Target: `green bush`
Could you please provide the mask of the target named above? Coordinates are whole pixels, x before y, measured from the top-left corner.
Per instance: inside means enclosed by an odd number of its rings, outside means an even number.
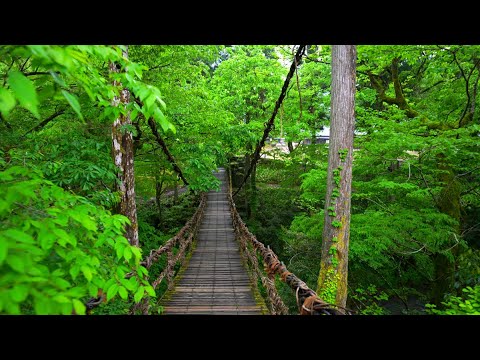
[[[139,265],[141,257],[141,249],[131,246],[123,235],[125,224],[129,222],[125,216],[113,215],[102,207],[93,205],[85,198],[71,194],[44,178],[41,172],[14,165],[0,174],[0,313],[7,314],[85,314],[86,310],[84,303],[89,297],[96,297],[101,289],[105,294],[108,302],[118,294],[122,299],[127,299],[129,294],[134,294],[135,301],[139,302],[145,292],[153,296],[155,292],[145,279],[148,270]],[[135,275],[127,280],[124,275],[133,270]]]
[[[463,294],[464,295],[460,297],[451,295],[442,303],[445,307],[445,309],[437,309],[434,304],[427,304],[427,313],[438,315],[480,315],[480,285],[473,286],[475,287],[468,286],[462,289]]]

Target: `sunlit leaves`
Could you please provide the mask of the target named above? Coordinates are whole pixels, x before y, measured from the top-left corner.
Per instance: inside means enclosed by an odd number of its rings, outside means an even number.
[[[85,314],[85,295],[95,296],[101,288],[107,289],[107,297],[112,300],[118,292],[124,300],[130,293],[135,293],[143,280],[136,275],[127,282],[127,287],[120,287],[115,278],[118,274],[125,276],[126,272],[138,266],[141,253],[139,249],[133,250],[126,239],[122,236],[127,219],[119,215],[112,215],[101,207],[96,207],[77,196],[71,194],[43,179],[40,173],[30,171],[22,167],[11,167],[6,171],[0,172],[0,199],[11,212],[0,212],[0,257],[0,269],[3,275],[0,281],[0,287],[11,290],[0,292],[0,313],[16,314],[33,312],[39,314]],[[117,247],[121,247],[122,251],[115,260],[113,256]],[[149,273],[145,269],[141,269],[142,277]],[[103,241],[103,245],[95,246],[99,241]],[[15,183],[10,182],[15,177]]]
[[[24,75],[20,71],[11,70],[8,75],[8,83],[20,105],[31,112],[35,117],[39,118],[40,116],[38,109],[39,104],[35,87],[31,80],[30,80]],[[11,104],[11,98],[10,101]]]
[[[16,102],[15,99],[14,95],[8,89],[4,88],[0,88],[0,110],[1,114],[5,117],[7,117],[10,112],[14,107]]]
[[[143,297],[145,290],[144,286],[140,286],[136,292],[134,296],[134,299],[137,304]]]
[[[119,287],[116,283],[113,283],[109,288],[107,292],[107,301],[109,301],[117,294]]]
[[[80,105],[76,96],[64,90],[62,90],[62,93],[64,97],[65,97],[72,108],[81,120],[83,121],[83,114],[82,116]]]
[[[125,287],[121,286],[118,287],[118,292],[121,298],[125,300],[128,298],[128,293]]]
[[[8,253],[8,241],[1,241],[0,244],[0,265],[2,265]]]

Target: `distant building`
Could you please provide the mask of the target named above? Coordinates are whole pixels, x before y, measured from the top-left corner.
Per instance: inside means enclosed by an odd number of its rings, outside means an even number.
[[[329,127],[323,127],[321,130],[316,132],[315,139],[315,144],[322,144],[329,143],[329,138],[330,132]],[[312,142],[313,138],[307,138],[303,140],[303,144],[308,145],[312,144]]]
[[[268,143],[267,149],[270,150],[276,149],[281,152],[287,154],[289,153],[288,146],[285,138],[268,138],[266,142]],[[321,130],[317,131],[315,137],[315,144],[328,144],[330,135],[330,127],[323,126]],[[311,145],[313,139],[310,137],[303,139],[302,144],[307,145]],[[363,135],[367,134],[365,132],[355,131],[355,136]],[[299,144],[297,142],[293,142],[292,144],[294,148]],[[261,157],[268,157],[266,154]]]

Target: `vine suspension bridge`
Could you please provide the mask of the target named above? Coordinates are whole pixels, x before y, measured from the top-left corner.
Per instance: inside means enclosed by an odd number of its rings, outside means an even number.
[[[300,45],[297,50],[270,119],[265,124],[265,129],[261,139],[258,143],[249,166],[243,180],[232,195],[231,177],[224,168],[217,169],[215,175],[221,182],[220,190],[201,194],[199,205],[193,216],[179,232],[158,249],[151,250],[149,255],[140,263],[148,269],[161,260],[163,268],[151,285],[155,290],[166,278],[167,290],[159,301],[164,308],[164,314],[263,314],[284,315],[289,313],[288,308],[284,303],[277,290],[276,285],[277,277],[291,288],[295,295],[299,313],[303,315],[335,315],[352,314],[350,310],[325,302],[304,282],[288,270],[273,251],[258,240],[247,228],[236,209],[233,197],[240,191],[260,157],[260,153],[270,132],[274,125],[274,119],[287,92],[289,83],[305,51],[305,45]],[[148,122],[153,133],[175,171],[187,186],[188,183],[158,131],[155,122],[150,118]],[[149,314],[150,300],[147,296],[129,310],[131,314]],[[103,295],[98,298],[89,300],[86,305],[89,311],[103,302]],[[258,262],[264,263],[262,268]]]
[[[149,255],[141,263],[148,269],[163,257],[165,266],[152,284],[155,289],[166,279],[168,290],[159,302],[164,308],[164,315],[189,314],[259,315],[263,314],[282,315],[290,314],[279,294],[275,284],[277,277],[291,288],[296,298],[299,315],[334,315],[351,314],[348,310],[325,302],[304,282],[289,271],[272,250],[259,241],[247,228],[236,209],[227,172],[224,168],[219,168],[215,175],[221,182],[220,190],[201,194],[199,206],[193,216],[179,232],[158,249],[151,250]],[[150,300],[146,297],[132,307],[130,314],[149,314]],[[90,300],[86,308],[90,310],[101,303],[102,298]],[[180,269],[176,272],[176,265],[180,263]],[[264,292],[259,290],[259,285],[263,288]],[[262,267],[259,260],[264,263]]]

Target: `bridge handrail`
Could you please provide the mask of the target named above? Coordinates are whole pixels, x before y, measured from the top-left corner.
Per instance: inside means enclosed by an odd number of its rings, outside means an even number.
[[[159,259],[162,254],[167,253],[167,264],[152,284],[152,288],[156,289],[166,276],[167,280],[169,290],[172,288],[174,276],[174,268],[177,263],[184,260],[187,250],[193,241],[195,235],[196,235],[198,227],[203,215],[207,200],[206,192],[200,195],[200,201],[196,211],[178,233],[157,249],[152,249],[149,255],[140,263],[148,269]],[[149,305],[149,297],[145,296],[139,303],[134,304],[129,314],[133,314],[140,310],[143,315],[148,315]],[[180,242],[179,252],[174,256],[173,251],[174,247]]]
[[[255,235],[250,232],[236,209],[231,192],[231,183],[228,195],[234,228],[250,263],[256,268],[254,277],[259,276],[258,264],[256,256],[251,256],[245,243],[246,239],[252,244],[254,249],[260,253],[263,259],[266,273],[268,277],[268,281],[262,278],[262,284],[266,287],[271,305],[271,312],[274,314],[287,314],[288,310],[279,296],[276,290],[272,290],[272,284],[274,288],[275,275],[278,275],[282,281],[286,283],[295,292],[298,309],[301,315],[319,315],[323,314],[330,315],[338,315],[351,314],[351,311],[337,305],[328,303],[324,301],[303,281],[294,274],[288,270],[284,263],[279,260],[277,255],[272,250],[256,239]]]

